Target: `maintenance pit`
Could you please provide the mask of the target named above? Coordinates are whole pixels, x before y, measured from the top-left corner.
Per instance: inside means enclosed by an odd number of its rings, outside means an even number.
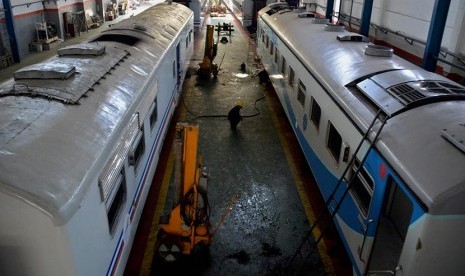
[[[214,35],[214,39],[219,43],[215,60],[219,68],[218,77],[199,78],[196,73],[204,57],[204,33],[197,34],[193,58],[176,113],[172,121],[170,133],[166,139],[162,155],[164,161],[158,168],[147,203],[143,215],[125,275],[282,275],[297,274],[314,275],[351,274],[350,261],[339,260],[340,254],[345,254],[343,246],[338,239],[329,235],[318,247],[311,250],[309,259],[303,269],[299,261],[291,262],[292,257],[297,251],[309,229],[309,220],[314,219],[323,204],[316,187],[311,188],[311,174],[273,89],[269,85],[259,84],[258,74],[262,69],[255,53],[255,41],[233,16],[229,14],[225,17],[209,19],[207,24],[214,25],[231,23],[236,30],[229,35]],[[154,246],[159,227],[159,217],[170,212],[173,206],[173,165],[172,146],[174,126],[178,121],[199,125],[198,153],[203,157],[202,165],[208,167],[208,199],[211,210],[209,217],[213,234],[209,247],[197,248],[188,256],[184,256],[176,263],[166,263],[157,258],[157,250]],[[227,115],[239,100],[244,104],[240,114],[244,117],[235,130],[231,129]],[[328,245],[332,251],[330,258],[326,250]],[[219,41],[226,36],[228,41],[224,44]],[[311,196],[312,204],[308,203]]]

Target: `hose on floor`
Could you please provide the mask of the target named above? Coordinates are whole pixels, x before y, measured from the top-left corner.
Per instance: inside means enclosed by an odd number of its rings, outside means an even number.
[[[216,114],[210,115],[211,114],[204,115],[200,115],[193,112],[189,109],[185,101],[183,96],[181,94],[181,99],[183,103],[183,104],[186,109],[188,113],[196,118],[222,118],[226,117],[227,119],[228,115],[226,114],[220,114],[214,115]],[[262,96],[254,101],[254,108],[256,111],[256,113],[248,115],[244,115],[240,116],[243,118],[247,118],[254,117],[260,115],[260,111],[257,106],[257,102],[261,101],[261,100],[265,99],[265,96]]]

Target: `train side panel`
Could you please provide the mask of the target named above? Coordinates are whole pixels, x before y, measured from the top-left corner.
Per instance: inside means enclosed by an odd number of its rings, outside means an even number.
[[[104,140],[96,160],[79,160],[72,154],[56,155],[56,161],[84,162],[90,168],[81,174],[84,181],[80,185],[87,187],[75,213],[63,222],[55,219],[52,215],[6,193],[0,193],[1,202],[5,207],[0,208],[0,221],[11,221],[6,228],[2,223],[0,234],[0,275],[122,275],[128,258],[140,218],[153,178],[170,121],[179,99],[181,89],[193,50],[193,16],[184,6],[180,5],[184,17],[178,18],[188,19],[166,49],[157,49],[159,42],[149,45],[153,40],[140,39],[140,43],[130,46],[124,45],[112,40],[102,40],[97,43],[110,48],[121,48],[129,55],[93,88],[93,94],[82,98],[77,106],[69,106],[51,102],[61,108],[62,116],[59,122],[47,125],[49,133],[59,133],[66,138],[70,137],[75,129],[79,129],[79,135],[95,141]],[[108,168],[113,168],[116,163],[122,164],[122,168],[112,182],[108,194],[105,194],[102,182],[108,177]],[[88,121],[81,123],[78,119],[74,125],[68,122],[97,112],[98,130],[111,131],[110,138],[95,130],[95,125]],[[155,38],[166,43],[171,34]],[[53,148],[54,138],[46,141],[47,148]],[[109,116],[118,117],[122,120],[101,120]],[[111,31],[110,38],[118,37],[117,29]],[[62,176],[53,176],[54,180],[60,181]],[[79,152],[79,148],[72,148],[70,152]],[[74,173],[79,173],[72,167],[68,167]],[[105,125],[113,121],[118,125]]]
[[[416,274],[419,270],[426,275],[434,275],[431,270],[418,268],[415,263],[422,263],[422,267],[431,266],[431,260],[435,255],[438,260],[444,257],[445,252],[436,254],[424,253],[418,250],[418,240],[425,239],[428,245],[435,235],[435,226],[424,222],[426,215],[425,210],[402,180],[376,150],[371,150],[362,168],[362,174],[367,180],[369,188],[365,191],[360,184],[356,184],[344,200],[335,218],[336,224],[354,266],[354,273],[360,275],[370,271],[397,271],[403,275]],[[293,49],[289,49],[281,39],[264,21],[259,18],[257,35],[258,52],[304,153],[325,199],[330,195],[347,164],[342,161],[345,149],[350,157],[362,137],[361,132],[348,117],[341,102],[332,98],[331,93],[323,89],[324,85],[315,79],[315,73],[321,78],[317,68],[306,69],[298,58],[300,54]],[[334,128],[339,134],[342,141],[342,149],[337,158],[330,152],[328,139]],[[461,270],[460,266],[453,265],[455,258],[441,263],[439,271],[447,271],[454,275]],[[318,126],[311,118],[315,100],[320,110]],[[347,185],[344,183],[336,193],[335,202],[330,202],[328,208],[333,209]],[[457,238],[457,246],[450,251],[463,254],[463,239]],[[463,225],[463,218],[455,220],[455,226],[448,225],[453,233]],[[360,161],[366,153],[369,145],[365,143],[357,156]],[[431,227],[426,233],[418,233],[417,228]],[[442,252],[437,241],[435,246]],[[457,234],[448,232],[445,236]],[[435,220],[445,221],[436,217]]]
[[[5,193],[0,193],[0,201],[4,205],[0,210],[0,221],[9,223],[2,223],[1,227],[2,229],[0,236],[0,275],[36,275],[40,276],[57,275],[76,275],[73,260],[73,256],[68,243],[69,237],[65,227],[58,227],[54,226],[51,219],[44,213],[35,208],[31,208],[29,204]]]
[[[337,159],[331,154],[326,146],[329,124],[333,125],[341,135],[351,154],[360,141],[362,136],[354,129],[351,122],[347,119],[339,108],[329,97],[301,64],[292,52],[279,39],[276,35],[259,20],[259,34],[261,29],[270,39],[269,47],[266,48],[266,38],[258,37],[258,50],[263,63],[268,72],[285,111],[312,171],[319,185],[318,186],[326,200],[335,187],[341,174],[347,166],[347,160],[343,162],[342,149]],[[336,225],[342,236],[347,249],[353,253],[349,255],[354,263],[356,262],[357,246],[352,241],[362,240],[359,220],[357,215],[358,211],[354,203],[346,198],[343,202],[340,213],[336,217]],[[311,119],[311,101],[316,101],[322,110],[318,128]],[[298,99],[300,81],[305,87],[305,100],[303,105]],[[278,60],[278,64],[275,60],[275,48],[272,55],[270,54],[271,40],[282,56]],[[294,72],[294,85],[289,84],[290,65]],[[286,74],[282,74],[282,57],[286,59]],[[347,185],[342,185],[337,194],[337,198],[341,197]]]
[[[419,222],[411,226],[411,231],[416,233],[410,240],[406,241],[405,248],[400,263],[403,275],[463,275],[465,268],[465,262],[463,262],[465,243],[463,236],[463,229],[465,229],[465,215],[455,215],[437,216],[427,215]]]
[[[323,197],[327,199],[346,168],[347,174],[327,207],[334,215],[335,224],[350,256],[355,274],[437,275],[442,272],[452,275],[463,273],[463,266],[455,256],[463,256],[465,242],[458,229],[463,229],[465,206],[463,202],[464,174],[460,167],[463,162],[463,149],[450,146],[461,142],[448,133],[459,124],[465,98],[465,88],[438,75],[423,70],[393,55],[389,58],[370,52],[372,48],[377,48],[360,35],[348,32],[337,26],[318,24],[322,20],[313,20],[294,12],[285,2],[270,5],[259,12],[257,39],[258,52],[314,175]],[[366,131],[370,140],[364,140],[349,168],[347,167]],[[439,117],[433,110],[449,109]],[[384,130],[380,130],[384,120],[388,120]],[[372,149],[368,141],[377,139]],[[338,202],[342,202],[341,208],[334,211]],[[348,192],[345,198],[341,199],[344,191]],[[416,100],[407,97],[416,94]],[[350,191],[346,185],[350,178]]]

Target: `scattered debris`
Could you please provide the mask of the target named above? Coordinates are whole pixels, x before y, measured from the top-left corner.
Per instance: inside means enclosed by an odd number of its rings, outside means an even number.
[[[278,256],[282,255],[282,250],[267,243],[263,243],[262,246],[262,251],[261,255],[263,256],[270,257]]]
[[[250,260],[250,258],[248,254],[243,250],[242,250],[232,254],[228,255],[228,258],[232,259],[236,259],[237,260],[239,264],[245,264],[249,262]]]

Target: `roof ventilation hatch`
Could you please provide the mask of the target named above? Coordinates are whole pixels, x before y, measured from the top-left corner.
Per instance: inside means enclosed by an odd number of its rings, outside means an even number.
[[[144,31],[148,30],[147,29],[144,25],[136,24],[134,24],[133,27],[135,30]]]
[[[346,29],[345,28],[343,24],[335,24],[327,23],[324,28],[325,31],[334,32],[342,32]]]
[[[393,53],[393,49],[385,46],[377,45],[369,44],[371,45],[367,45],[365,49],[365,54],[367,55],[381,57],[392,57]]]
[[[304,11],[306,12],[303,12],[299,14],[298,15],[299,18],[315,18],[315,13],[311,12]]]
[[[454,84],[443,81],[421,81],[419,82],[414,82],[404,83],[390,87],[386,90],[401,102],[406,105],[427,98],[442,96],[452,95],[456,95],[460,97],[465,97],[465,88]]]
[[[346,34],[342,34],[337,36],[337,40],[341,42],[369,42],[368,38],[366,36],[360,35],[353,33],[350,33]]]
[[[105,46],[94,43],[83,43],[81,44],[73,45],[61,48],[57,52],[59,56],[81,55],[88,55],[99,56],[105,53]]]
[[[14,73],[14,80],[27,79],[66,79],[73,75],[76,71],[75,67],[67,64],[53,63],[41,63],[28,66],[15,72]]]
[[[329,19],[325,18],[314,18],[312,22],[315,24],[329,24]]]

